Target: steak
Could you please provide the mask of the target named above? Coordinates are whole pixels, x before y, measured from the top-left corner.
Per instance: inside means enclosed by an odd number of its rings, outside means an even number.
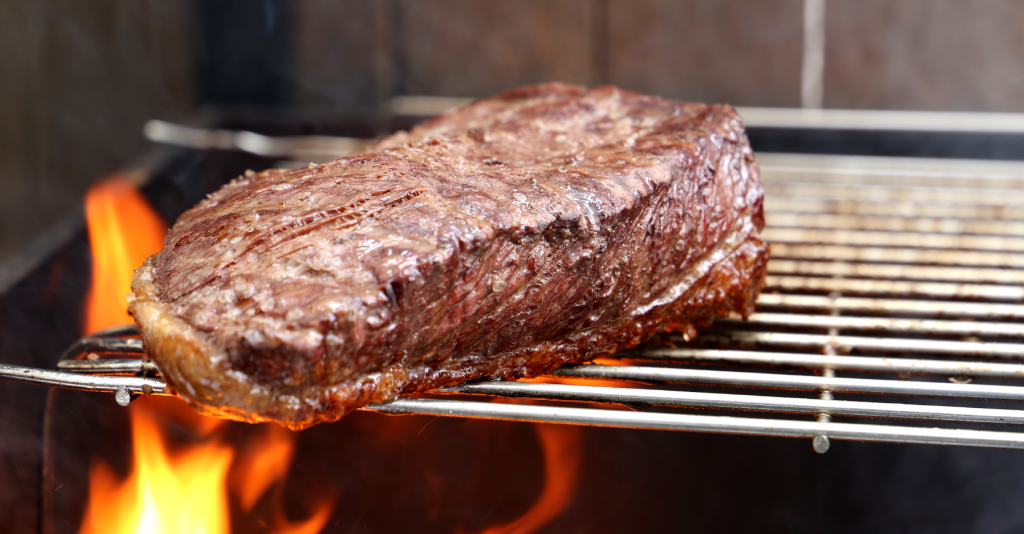
[[[479,378],[513,379],[547,372],[565,363],[585,361],[637,345],[660,331],[687,331],[731,312],[748,315],[764,278],[769,247],[758,237],[764,224],[758,171],[739,116],[728,106],[676,102],[609,87],[587,89],[558,83],[525,87],[454,110],[411,130],[384,139],[365,153],[306,168],[245,173],[181,216],[169,233],[163,251],[149,258],[133,277],[130,311],[140,327],[147,351],[172,389],[202,412],[243,421],[273,421],[294,429],[337,419],[366,404]]]

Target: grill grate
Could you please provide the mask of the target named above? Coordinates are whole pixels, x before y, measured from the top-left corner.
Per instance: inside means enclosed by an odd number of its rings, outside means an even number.
[[[767,285],[750,320],[722,319],[690,343],[676,336],[664,336],[623,356],[622,365],[603,363],[562,367],[549,379],[569,383],[477,382],[444,389],[442,393],[496,397],[489,402],[429,398],[403,399],[369,408],[388,413],[413,413],[812,438],[815,450],[825,453],[831,439],[843,439],[1024,448],[1024,434],[1012,426],[1024,424],[1024,322],[1024,248],[1024,163],[764,154],[759,156],[766,193],[767,240],[773,245]],[[542,406],[511,403],[515,397],[561,402]],[[601,403],[581,408],[565,401]]]
[[[759,158],[766,194],[767,239],[773,247],[766,287],[750,320],[722,319],[691,341],[666,334],[618,359],[564,367],[541,379],[516,382],[477,381],[443,389],[418,398],[403,398],[365,408],[389,414],[422,414],[576,424],[813,438],[814,449],[824,453],[833,439],[1024,448],[1024,400],[1024,248],[1024,163],[979,161],[761,154]],[[62,386],[117,392],[118,401],[127,405],[133,393],[161,394],[164,385],[146,360],[61,360],[58,372],[0,366],[0,376]],[[130,329],[82,340],[68,352],[111,351],[142,355],[141,340],[125,338]]]

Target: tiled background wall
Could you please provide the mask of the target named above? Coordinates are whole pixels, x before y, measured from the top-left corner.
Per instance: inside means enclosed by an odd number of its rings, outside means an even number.
[[[1024,2],[1012,0],[976,0],[968,2],[941,0],[890,1],[886,0],[827,0],[824,107],[842,108],[987,111],[1024,111]]]
[[[800,106],[804,0],[374,0],[202,0],[166,2],[155,0],[38,0],[31,2],[0,2],[0,259],[77,202],[90,182],[122,166],[146,147],[139,129],[148,118],[180,119],[195,111],[203,98],[197,58],[196,17],[206,6],[236,3],[267,11],[287,6],[288,16],[268,20],[294,20],[291,97],[293,105],[366,110],[399,93],[483,97],[521,84],[551,80],[588,84],[608,83],[674,98],[725,102],[750,106]],[[842,108],[1004,111],[1024,112],[1024,3],[1016,0],[827,0],[824,106]]]
[[[764,0],[753,2],[734,0],[522,0],[503,2],[481,2],[473,0],[394,0],[376,4],[377,16],[353,8],[367,3],[317,1],[295,3],[301,30],[299,50],[301,103],[352,106],[372,106],[379,95],[410,94],[457,96],[486,96],[523,84],[552,80],[591,85],[608,83],[674,98],[730,102],[744,105],[799,106],[803,0]],[[367,25],[375,25],[388,42],[377,47]],[[352,54],[352,50],[375,50],[377,54]],[[374,62],[385,64],[375,70]]]

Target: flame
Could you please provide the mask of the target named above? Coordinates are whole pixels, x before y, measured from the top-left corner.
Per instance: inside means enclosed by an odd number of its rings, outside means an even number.
[[[91,188],[86,195],[85,209],[89,238],[93,255],[92,283],[86,297],[86,312],[84,330],[86,334],[114,326],[130,323],[131,319],[127,312],[126,296],[129,292],[132,273],[150,255],[160,251],[168,226],[148,204],[143,196],[125,176],[118,175],[100,182]]]
[[[480,534],[530,534],[545,525],[560,514],[571,502],[579,472],[581,441],[581,430],[577,427],[547,424],[535,424],[534,427],[538,434],[544,451],[545,485],[535,504],[520,518],[508,524],[490,527]],[[614,387],[638,387],[638,385],[627,381],[600,379],[583,379],[553,376],[549,375],[518,380],[525,382]],[[592,362],[604,365],[629,365],[620,359],[601,358]]]
[[[480,534],[530,534],[559,515],[571,502],[573,496],[579,469],[581,442],[581,430],[577,427],[549,424],[535,424],[534,427],[537,432],[544,450],[545,482],[544,488],[534,505],[520,518],[508,524],[491,527]]]
[[[319,503],[306,521],[290,522],[283,512],[283,487],[294,452],[294,434],[276,426],[262,426],[263,436],[237,448],[225,438],[230,423],[200,415],[175,399],[148,398],[137,400],[130,408],[134,457],[129,475],[121,481],[112,468],[99,460],[90,467],[89,499],[79,534],[174,534],[179,533],[226,534],[230,531],[233,503],[245,513],[253,512],[262,500],[271,506],[273,517],[266,531],[278,534],[315,534],[323,528],[332,513],[332,502]],[[118,176],[98,183],[86,195],[86,215],[93,256],[93,279],[87,297],[84,329],[86,333],[131,322],[125,306],[132,274],[147,256],[159,251],[168,228],[126,177]],[[188,445],[172,448],[167,438],[169,428],[188,434]]]
[[[240,506],[246,512],[251,512],[262,497],[274,488],[281,489],[279,482],[285,480],[294,452],[294,434],[283,427],[265,424],[266,433],[263,440],[249,447],[240,458],[230,480],[230,486],[235,488]],[[332,503],[328,501],[320,503],[307,521],[291,522],[283,514],[282,492],[272,492],[275,534],[316,534],[322,530],[331,515]]]
[[[234,486],[239,489],[239,500],[243,510],[250,511],[255,506],[258,500],[274,482],[284,478],[291,460],[294,449],[294,445],[290,434],[286,429],[279,427],[268,427],[269,431],[263,445],[257,451],[250,449],[254,454],[240,462],[243,470],[236,479]]]
[[[144,411],[133,407],[131,417],[133,432],[134,466],[126,481],[118,481],[112,470],[103,463],[95,463],[90,470],[90,499],[79,534],[111,534],[156,533],[173,534],[202,533],[211,534],[229,532],[229,505],[223,483],[235,454],[230,447],[218,445],[190,447],[174,457],[170,456],[155,418],[145,416]]]
[[[180,401],[151,398],[137,401],[130,408],[134,456],[133,468],[124,480],[119,480],[110,467],[102,462],[94,462],[90,469],[89,501],[79,534],[226,534],[230,531],[232,497],[244,512],[251,512],[264,495],[270,495],[274,515],[267,531],[276,534],[316,534],[324,527],[332,512],[332,502],[321,502],[307,520],[290,522],[283,511],[281,490],[294,452],[294,434],[282,428],[267,425],[260,439],[251,440],[240,450],[225,441],[224,432],[231,423],[191,413],[183,413]],[[199,429],[200,433],[188,432],[191,444],[172,451],[165,436],[167,426]]]

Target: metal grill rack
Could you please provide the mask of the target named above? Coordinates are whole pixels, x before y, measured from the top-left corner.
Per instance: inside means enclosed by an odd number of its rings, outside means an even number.
[[[370,408],[387,413],[417,413],[631,427],[813,438],[814,449],[824,453],[833,439],[1024,448],[1024,340],[1024,164],[1009,162],[760,154],[768,228],[764,235],[773,247],[767,285],[750,320],[722,319],[691,343],[669,335],[624,355],[623,365],[594,364],[563,367],[553,375],[572,383],[477,382],[445,389],[446,393],[600,403],[586,407],[518,404],[440,399],[404,399]],[[612,388],[599,382],[617,380]],[[613,409],[609,403],[632,408]]]
[[[1024,448],[1024,279],[1024,163],[796,155],[760,154],[768,230],[764,233],[773,248],[767,285],[750,320],[721,319],[690,343],[678,336],[663,336],[613,361],[563,367],[540,381],[506,382],[477,381],[365,408],[389,414],[419,414],[609,426],[812,438],[815,451],[826,452],[832,439]],[[141,340],[125,338],[132,330],[120,330],[82,340],[69,350],[69,355],[99,351],[134,355],[134,359],[63,359],[55,372],[0,365],[0,376],[66,387],[117,392],[118,401],[127,405],[134,393],[161,394],[164,386],[152,365],[141,358]]]

